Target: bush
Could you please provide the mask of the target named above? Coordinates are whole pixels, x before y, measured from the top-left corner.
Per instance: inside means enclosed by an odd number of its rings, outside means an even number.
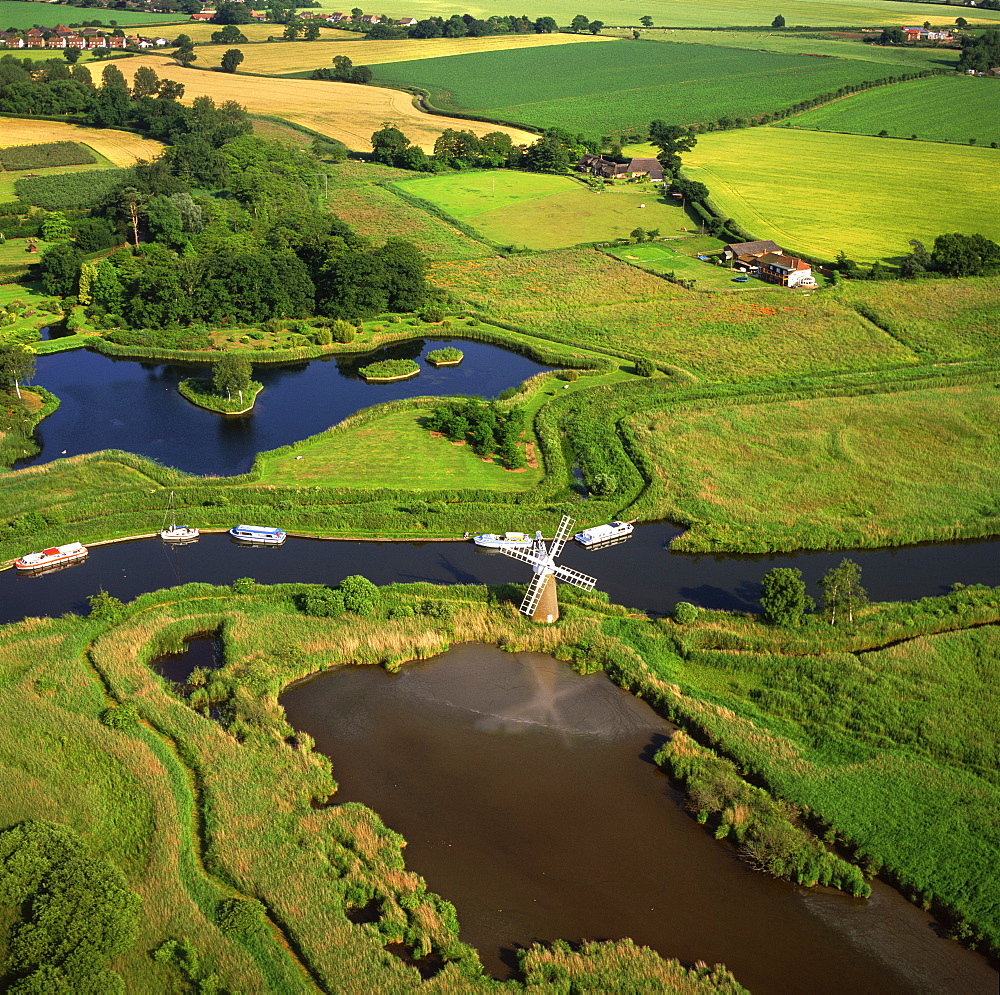
[[[234,594],[247,594],[253,592],[256,586],[256,581],[252,578],[246,577],[234,580],[231,585],[231,589]]]
[[[137,707],[133,701],[127,701],[117,705],[110,706],[101,712],[100,721],[109,728],[123,731],[133,729],[139,725],[139,715]]]
[[[342,615],[345,611],[345,598],[341,592],[325,587],[305,592],[297,597],[296,602],[300,611],[307,615],[315,617],[336,617]]]
[[[436,323],[444,321],[446,315],[443,309],[439,308],[428,308],[421,312],[420,316],[423,321],[429,323]]]
[[[643,377],[649,378],[655,375],[656,370],[656,366],[653,360],[646,358],[641,358],[636,361],[635,366],[636,374]]]
[[[262,903],[254,899],[241,899],[231,898],[219,902],[216,908],[216,922],[220,930],[229,937],[243,937],[262,930],[266,927],[267,921],[266,911]]]
[[[97,594],[88,597],[90,612],[89,617],[94,619],[111,623],[117,623],[124,618],[127,610],[122,601],[112,596],[102,589]]]
[[[339,587],[347,611],[363,616],[375,616],[380,612],[382,605],[382,597],[378,588],[369,580],[361,575],[352,575],[344,578]]]
[[[330,329],[333,340],[339,343],[345,344],[353,341],[356,337],[357,331],[354,325],[342,319],[337,319],[332,322]]]
[[[675,622],[682,625],[690,624],[697,620],[700,614],[700,608],[688,602],[678,602],[675,607],[672,616]]]

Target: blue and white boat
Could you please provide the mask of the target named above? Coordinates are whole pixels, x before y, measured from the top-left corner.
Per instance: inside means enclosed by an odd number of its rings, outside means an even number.
[[[507,548],[529,549],[534,541],[534,537],[522,532],[506,532],[501,534],[476,534],[472,537],[473,541],[477,546],[496,549]]]
[[[280,545],[284,543],[287,537],[286,531],[276,528],[241,524],[229,530],[229,534],[235,540],[249,544],[268,545]]]
[[[574,538],[578,543],[587,548],[594,548],[619,542],[631,535],[634,529],[632,524],[627,522],[613,521],[607,524],[588,529],[576,534]]]

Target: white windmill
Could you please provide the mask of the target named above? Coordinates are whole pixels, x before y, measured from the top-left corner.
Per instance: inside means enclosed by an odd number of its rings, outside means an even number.
[[[545,623],[553,623],[559,618],[559,613],[556,589],[556,579],[588,591],[593,589],[597,582],[595,578],[555,563],[555,559],[561,552],[570,534],[574,521],[564,515],[548,549],[539,531],[530,552],[521,549],[501,547],[501,552],[508,556],[531,564],[535,575],[522,601],[519,610],[534,621]]]

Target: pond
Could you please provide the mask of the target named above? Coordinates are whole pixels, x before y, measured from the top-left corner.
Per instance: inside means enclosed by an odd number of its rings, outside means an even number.
[[[871,900],[856,900],[826,889],[804,889],[749,871],[729,844],[716,841],[684,811],[682,794],[650,759],[673,728],[645,705],[598,674],[583,677],[543,653],[509,654],[482,644],[464,644],[431,661],[407,665],[395,676],[375,667],[342,667],[290,688],[281,698],[292,726],[315,737],[317,748],[330,757],[340,787],[332,802],[361,801],[407,839],[406,866],[425,877],[430,888],[457,905],[463,939],[477,947],[490,974],[508,978],[516,964],[515,949],[539,940],[630,937],[684,963],[722,961],[752,992],[996,992],[997,975],[982,958],[937,935],[931,918],[876,881]]]
[[[224,417],[198,408],[181,397],[176,387],[183,378],[209,376],[210,365],[141,362],[117,359],[82,350],[39,357],[34,381],[59,396],[60,408],[40,424],[35,435],[42,449],[37,456],[18,462],[19,467],[109,448],[132,452],[187,472],[202,475],[233,475],[249,471],[256,453],[287,445],[327,429],[362,408],[387,401],[418,396],[477,395],[492,397],[549,367],[508,350],[483,343],[445,339],[419,339],[370,353],[291,364],[257,365],[253,376],[265,385],[252,412],[244,416]],[[410,380],[384,384],[368,384],[358,376],[358,367],[372,361],[390,358],[411,358],[420,361],[421,375]],[[461,366],[435,368],[421,359],[425,354],[443,344],[457,344],[466,355]]]

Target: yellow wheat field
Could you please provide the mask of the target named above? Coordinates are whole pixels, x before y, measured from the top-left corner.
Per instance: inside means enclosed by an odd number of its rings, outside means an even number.
[[[185,34],[195,42],[201,44],[210,44],[212,34],[222,30],[221,25],[204,22],[185,22],[164,27],[162,34],[172,40],[181,34]],[[284,25],[272,23],[252,23],[254,24],[236,25],[249,42],[266,42],[270,37],[281,38],[284,30]],[[352,40],[360,37],[357,33],[321,26],[321,39],[327,40],[338,39]]]
[[[241,49],[246,59],[239,67],[241,72],[277,75],[309,71],[322,67],[330,67],[334,56],[347,55],[355,65],[371,65],[511,49],[536,48],[558,45],[615,41],[614,39],[587,35],[553,34],[509,35],[448,39],[407,39],[395,41],[365,41],[355,34],[347,39],[286,42],[247,46]],[[223,53],[232,46],[220,45],[206,45],[197,49],[199,66],[214,67],[220,65]],[[271,33],[280,33],[278,25],[270,25]]]
[[[0,147],[6,147],[64,141],[73,141],[86,145],[118,166],[123,167],[132,166],[138,159],[153,160],[162,152],[164,146],[159,142],[127,132],[108,129],[95,129],[59,122],[9,118],[0,118]]]
[[[410,94],[399,91],[359,85],[292,79],[272,79],[234,74],[206,72],[178,66],[167,57],[149,55],[121,62],[120,66],[126,76],[133,75],[140,66],[151,66],[159,76],[182,83],[185,87],[185,103],[198,96],[210,96],[218,102],[233,100],[246,107],[251,113],[281,117],[340,141],[353,150],[370,151],[370,135],[388,121],[397,127],[415,144],[430,152],[437,137],[445,128],[470,129],[478,135],[499,131],[508,133],[516,144],[532,144],[538,136],[519,129],[427,114],[414,107]]]

